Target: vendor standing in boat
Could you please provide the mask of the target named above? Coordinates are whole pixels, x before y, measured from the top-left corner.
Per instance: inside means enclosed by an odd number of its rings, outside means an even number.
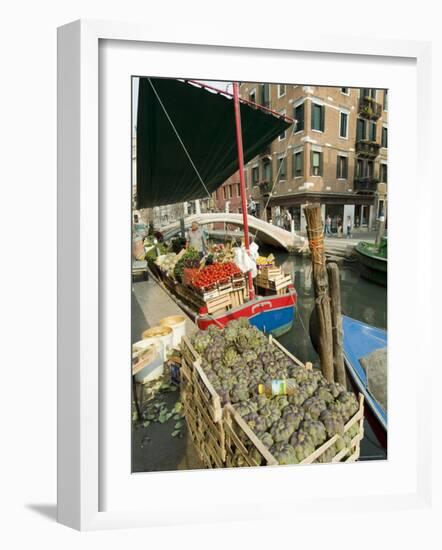
[[[204,233],[200,228],[198,222],[192,222],[191,227],[187,234],[187,243],[186,248],[191,247],[198,251],[201,257],[204,256],[207,250],[207,242]]]

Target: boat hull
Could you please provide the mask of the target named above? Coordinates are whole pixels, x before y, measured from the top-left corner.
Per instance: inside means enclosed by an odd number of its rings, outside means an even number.
[[[387,258],[377,257],[373,254],[368,254],[363,248],[363,243],[359,243],[354,249],[357,255],[359,262],[361,274],[364,278],[382,286],[387,286]]]
[[[253,301],[245,303],[229,311],[211,315],[205,314],[198,314],[195,320],[198,326],[202,330],[206,330],[210,325],[215,324],[219,326],[225,326],[229,321],[246,317],[249,319],[251,325],[255,326],[261,330],[274,336],[280,336],[291,330],[295,316],[297,296],[296,292],[292,287],[287,294],[261,297],[256,297]]]

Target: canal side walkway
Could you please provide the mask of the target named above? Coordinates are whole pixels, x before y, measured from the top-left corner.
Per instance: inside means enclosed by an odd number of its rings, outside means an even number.
[[[184,419],[181,426],[182,437],[172,437],[175,430],[176,419],[171,418],[164,423],[153,421],[137,422],[132,428],[132,472],[139,472],[183,470],[201,469],[203,467],[188,433]],[[183,315],[182,311],[154,279],[150,277],[148,281],[133,282],[132,290],[132,343],[140,340],[143,331],[158,324],[161,318],[171,315]],[[178,390],[164,393],[161,398],[164,402],[164,406],[169,410],[173,409],[179,400],[180,392]],[[191,319],[186,319],[186,333],[191,334],[197,329]]]

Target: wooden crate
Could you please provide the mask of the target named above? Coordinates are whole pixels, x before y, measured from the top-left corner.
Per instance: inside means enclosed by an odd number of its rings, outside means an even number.
[[[245,300],[245,290],[243,287],[242,289],[234,290],[231,291],[230,294],[231,303],[233,308],[237,307],[243,304]]]
[[[280,267],[272,266],[262,266],[259,270],[261,276],[265,278],[268,278],[280,275],[282,271]]]
[[[230,293],[225,295],[221,296],[208,301],[206,303],[207,310],[209,314],[228,309],[231,305]]]
[[[189,366],[185,360],[181,368],[182,382],[180,387],[181,401],[183,405],[183,410],[189,432],[202,462],[209,468],[216,467],[220,468],[224,466],[225,456],[225,434],[222,419],[222,409],[220,399],[201,367],[199,359]]]
[[[201,359],[187,337],[183,337],[181,346],[183,358],[182,368],[181,397],[186,421],[193,440],[203,462],[208,467],[258,466],[255,457],[259,457],[260,465],[277,465],[278,462],[238,413],[230,403],[222,407],[220,398],[201,367]],[[359,409],[344,426],[344,435],[355,423],[359,424],[358,432],[347,446],[330,458],[329,462],[353,462],[359,458],[361,441],[364,434],[363,426],[364,414],[364,396],[359,394]],[[300,463],[307,464],[321,461],[321,457],[337,442],[340,436],[335,434]],[[312,364],[308,362],[304,364],[270,335],[268,340],[296,364],[307,369],[312,369]]]
[[[238,460],[245,466],[258,466],[252,455],[257,453],[261,458],[261,465],[274,465],[279,463],[276,459],[259,439],[235,410],[232,405],[228,404],[223,408],[223,417],[226,441],[226,466],[231,467],[238,466]],[[355,461],[359,458],[360,448],[360,442],[363,438],[364,396],[359,394],[359,409],[344,426],[344,435],[356,422],[360,423],[358,433],[354,436],[349,446],[344,448],[331,458],[330,462],[350,462]],[[299,464],[308,464],[320,461],[320,457],[330,449],[339,439],[340,435],[334,435]],[[269,341],[283,352],[298,365],[308,369],[313,368],[311,363],[303,363],[286,349],[273,337],[269,335]]]
[[[247,466],[270,465],[278,465],[277,461],[265,446],[253,432],[231,404],[227,403],[224,407],[223,412],[223,421],[225,433],[225,467],[237,467],[241,465]],[[251,455],[251,449],[255,449],[261,458],[260,465]],[[247,443],[242,443],[245,439]]]

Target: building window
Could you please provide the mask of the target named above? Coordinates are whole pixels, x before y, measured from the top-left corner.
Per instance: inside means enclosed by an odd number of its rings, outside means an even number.
[[[362,159],[358,159],[357,161],[356,168],[356,177],[360,178],[363,177],[364,173],[364,163]]]
[[[263,83],[262,85],[261,83],[261,104],[264,106],[268,107],[270,104],[270,85],[268,84]]]
[[[320,152],[316,151],[312,151],[312,152],[311,175],[316,176],[322,176],[323,170],[323,164],[322,160],[324,155]]]
[[[240,197],[241,196],[240,189],[240,183],[237,183],[236,185],[237,197]]]
[[[348,114],[344,112],[340,112],[340,125],[339,134],[341,138],[347,138],[348,136]]]
[[[272,176],[271,173],[271,161],[267,160],[266,160],[264,161],[263,162],[263,180],[269,183],[271,183]]]
[[[368,161],[367,162],[367,175],[369,178],[373,178],[374,174],[374,162],[370,160]]]
[[[259,168],[258,166],[254,166],[252,169],[252,180],[253,184],[254,184],[258,183],[259,179]]]
[[[249,95],[249,101],[253,103],[256,103],[256,90],[253,90]]]
[[[286,87],[284,84],[278,84],[278,97],[281,97],[285,95]]]
[[[312,117],[311,124],[312,130],[315,130],[323,132],[324,130],[325,106],[314,103],[312,105]]]
[[[304,106],[304,102],[295,107],[294,110],[294,117],[296,120],[296,132],[299,132],[304,131],[304,112],[305,114]]]
[[[369,132],[369,140],[373,142],[377,141],[376,140],[376,130],[377,130],[376,126],[376,122],[370,121]]]
[[[348,177],[348,157],[340,155],[338,155],[337,158],[337,178],[340,179],[347,179]]]
[[[384,90],[383,103],[383,109],[386,111],[388,111],[388,90]]]
[[[281,133],[278,138],[280,142],[286,138],[286,131],[285,131]],[[286,115],[286,111],[284,110],[279,112],[281,113],[280,114],[284,116]]]
[[[224,200],[227,200],[228,198],[228,193],[227,188],[228,190],[227,186],[225,187],[223,187],[223,194]]]
[[[348,87],[344,87],[342,88],[341,89],[341,93],[347,95],[349,95],[349,89]]]
[[[304,166],[304,152],[302,151],[298,151],[293,154],[292,161],[292,171],[293,177],[301,177],[303,176]]]
[[[356,139],[357,141],[364,140],[366,137],[366,123],[365,119],[358,118],[357,121],[357,132]]]
[[[287,176],[287,160],[285,156],[284,157],[280,157],[278,160],[278,179],[281,180],[285,180]]]
[[[361,88],[360,91],[360,96],[363,98],[370,98],[375,100],[376,98],[376,89],[365,88]]]
[[[381,146],[387,148],[388,146],[388,131],[387,127],[384,126],[382,129],[382,135]]]
[[[380,166],[380,181],[383,183],[387,183],[388,181],[388,168],[387,164],[382,163]]]
[[[248,174],[247,169],[244,169],[244,180],[245,188],[249,187],[248,186]]]

